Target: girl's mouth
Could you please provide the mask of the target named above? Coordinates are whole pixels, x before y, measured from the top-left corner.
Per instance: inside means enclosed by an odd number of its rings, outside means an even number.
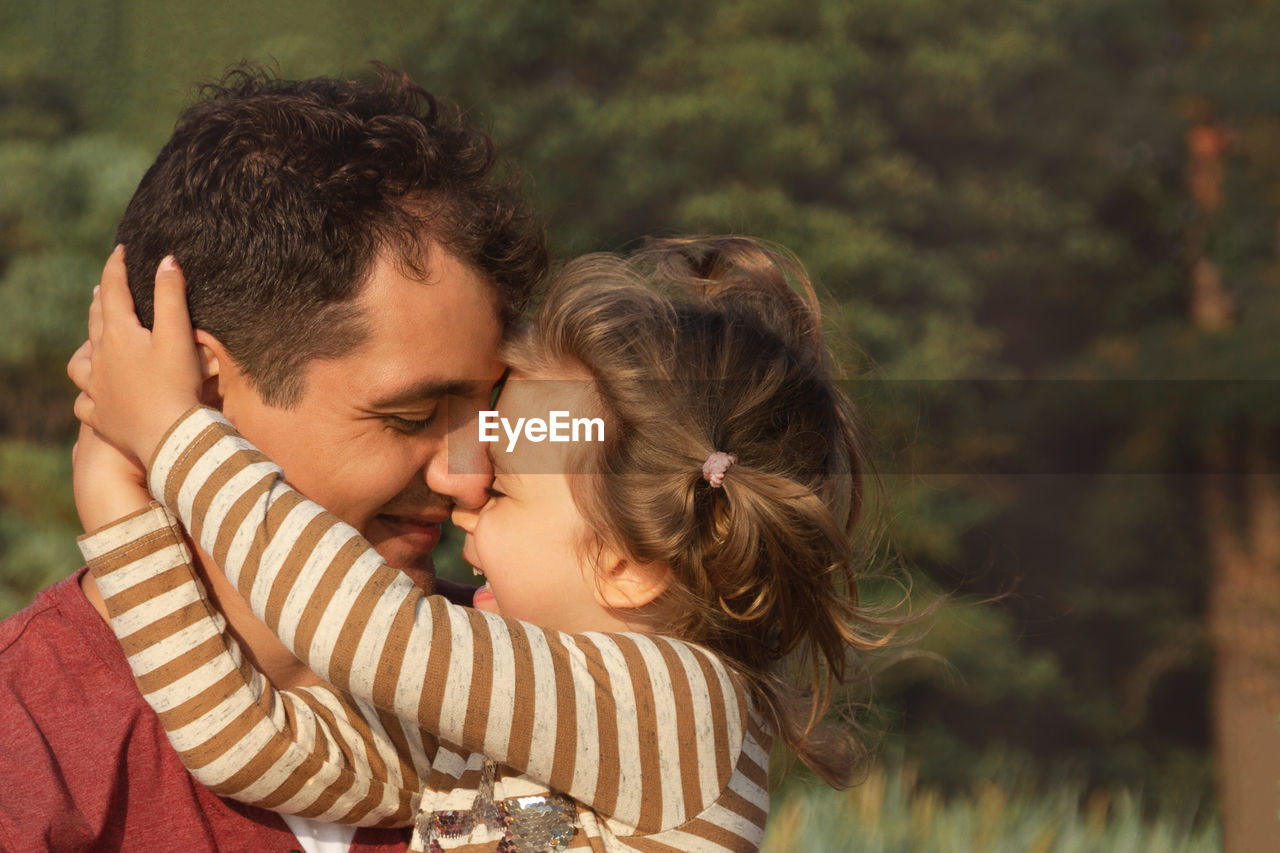
[[[496,613],[499,612],[495,596],[487,584],[478,588],[475,592],[473,598],[472,605],[474,609],[484,611]]]

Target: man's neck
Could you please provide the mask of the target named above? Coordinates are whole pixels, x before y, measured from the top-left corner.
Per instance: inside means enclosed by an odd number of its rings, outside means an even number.
[[[209,571],[206,567],[216,565],[201,550],[193,547],[196,571],[210,600],[226,617],[228,633],[235,638],[246,658],[278,688],[282,688],[321,684],[323,680],[299,661],[268,627],[253,614],[248,604],[239,594],[218,568]],[[85,573],[80,582],[81,588],[92,607],[109,623],[109,615],[101,593],[91,573]]]

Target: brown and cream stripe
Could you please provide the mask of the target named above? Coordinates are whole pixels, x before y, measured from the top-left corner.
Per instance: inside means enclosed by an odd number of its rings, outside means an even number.
[[[383,822],[410,818],[420,782],[433,791],[421,804],[452,787],[452,802],[465,802],[478,781],[473,754],[480,753],[582,804],[582,838],[596,849],[681,850],[756,850],[767,811],[768,737],[734,674],[709,651],[668,637],[633,633],[565,635],[425,596],[405,576],[387,566],[357,533],[287,487],[278,468],[237,435],[217,413],[198,408],[173,427],[156,456],[150,483],[268,624],[313,669],[335,686],[276,691],[245,662],[192,575],[187,554],[167,517],[158,508],[87,539],[86,557],[111,590],[107,605],[148,699],[157,709],[184,759],[201,780],[214,779],[219,793],[323,819]]]

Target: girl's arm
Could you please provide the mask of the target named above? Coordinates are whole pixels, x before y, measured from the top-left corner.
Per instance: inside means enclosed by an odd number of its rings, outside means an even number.
[[[279,692],[244,658],[190,567],[191,556],[175,520],[147,493],[145,471],[84,425],[73,453],[76,507],[85,530],[92,533],[79,540],[116,633],[120,637],[140,689],[161,718],[177,751],[198,780],[219,794],[288,813],[361,825],[399,825],[408,822],[416,810],[420,779],[428,770],[435,743],[423,744],[418,729],[327,686]]]
[[[195,409],[165,433],[163,428],[198,399],[202,368],[192,340],[181,272],[167,259],[156,275],[154,332],[141,327],[134,312],[119,251],[107,265],[91,317],[89,358],[74,359],[68,370],[83,392],[76,404],[76,415],[151,467],[151,491],[173,510],[266,622],[305,663],[340,688],[389,710],[448,741],[517,769],[645,834],[676,826],[700,813],[724,791],[743,749],[748,715],[746,696],[719,660],[700,649],[662,637],[631,634],[567,636],[451,605],[441,597],[425,597],[404,575],[385,565],[359,534],[286,486],[279,469],[233,432],[217,414]],[[754,776],[762,778],[764,759],[750,752]]]
[[[391,716],[325,685],[278,690],[246,660],[192,570],[191,557],[175,521],[159,504],[153,504],[79,541],[143,695],[158,714],[177,752],[196,778],[217,794],[279,811],[327,821],[372,826],[407,825],[416,813],[420,788],[433,744],[423,744],[417,731]]]
[[[705,651],[668,638],[635,634],[566,635],[452,605],[440,596],[425,596],[404,575],[387,566],[359,534],[287,486],[277,468],[210,409],[194,409],[172,427],[156,452],[150,476],[151,491],[181,518],[193,536],[223,569],[258,614],[305,663],[336,686],[410,720],[447,741],[517,769],[640,832],[660,831],[697,815],[720,795],[738,759],[748,721],[746,698],[721,662]]]

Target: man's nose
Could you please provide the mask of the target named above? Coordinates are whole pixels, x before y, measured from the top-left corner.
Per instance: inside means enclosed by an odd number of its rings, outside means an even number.
[[[451,497],[457,506],[467,509],[478,509],[487,501],[487,490],[493,479],[492,467],[485,445],[478,440],[478,421],[474,413],[469,417],[465,415],[455,421],[452,417],[443,452],[438,452],[428,461],[426,469],[426,482],[431,491]]]

